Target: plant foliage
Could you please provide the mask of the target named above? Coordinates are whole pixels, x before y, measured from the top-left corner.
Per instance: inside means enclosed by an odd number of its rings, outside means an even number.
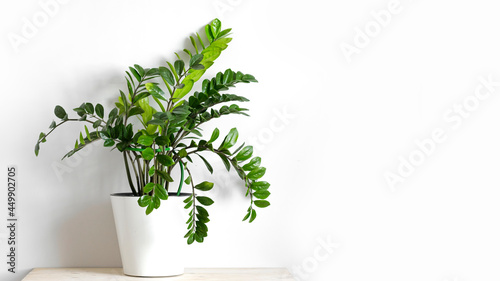
[[[223,116],[235,114],[247,116],[247,109],[241,107],[236,103],[250,101],[244,97],[225,92],[240,83],[258,82],[254,76],[230,69],[217,73],[215,77],[203,80],[200,91],[192,92],[193,87],[227,47],[232,40],[229,36],[231,29],[222,30],[220,21],[216,19],[205,27],[205,40],[197,33],[189,38],[193,49],[183,49],[187,59],[183,59],[176,53],[177,60],[155,68],[144,68],[136,64],[126,71],[126,90],[119,90],[119,96],[114,108],[106,112],[101,104],[84,103],[73,109],[78,117],[70,118],[64,108],[58,105],[53,109],[58,121],[51,122],[48,133],[41,133],[35,146],[35,154],[38,155],[40,146],[55,129],[68,122],[82,122],[86,124],[77,139],[73,149],[65,154],[63,158],[70,157],[91,143],[97,141],[103,141],[103,145],[118,150],[123,156],[127,178],[131,191],[138,199],[138,204],[149,214],[160,207],[163,201],[168,199],[172,180],[171,171],[178,165],[189,174],[183,182],[191,189],[189,197],[184,200],[185,208],[190,210],[186,236],[188,244],[202,242],[207,235],[209,218],[207,207],[215,202],[204,193],[214,188],[214,183],[203,181],[196,184],[191,174],[190,165],[195,160],[203,162],[210,173],[214,171],[211,163],[202,154],[211,152],[219,156],[228,172],[233,168],[244,183],[250,203],[243,220],[254,221],[257,215],[256,208],[264,208],[269,206],[268,197],[270,184],[261,180],[267,169],[261,166],[261,157],[253,157],[253,148],[244,144],[233,150],[238,140],[238,131],[234,127],[221,139],[219,129],[215,129],[208,139],[204,139],[200,127],[204,123]],[[136,129],[130,121],[131,116],[140,120],[140,128]],[[181,192],[180,185],[177,194]]]

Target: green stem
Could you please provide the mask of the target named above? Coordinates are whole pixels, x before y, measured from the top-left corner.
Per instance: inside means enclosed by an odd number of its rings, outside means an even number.
[[[184,179],[184,166],[182,161],[179,161],[179,163],[181,171],[181,177],[177,193],[177,196],[180,196],[181,191]]]
[[[136,196],[138,195],[135,189],[131,178],[129,166],[127,158],[125,152],[123,153],[123,157],[125,165],[127,177],[129,184],[130,187],[134,196]]]

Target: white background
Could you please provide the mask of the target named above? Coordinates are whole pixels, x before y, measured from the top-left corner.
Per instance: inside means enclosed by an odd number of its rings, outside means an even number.
[[[219,159],[213,159],[217,176],[211,176],[199,161],[194,179],[215,181],[209,236],[203,244],[190,246],[186,267],[288,267],[299,280],[469,281],[499,279],[500,247],[500,166],[499,85],[492,81],[489,93],[480,80],[500,81],[499,7],[496,1],[479,0],[471,1],[388,0],[324,1],[207,0],[191,1],[62,1],[47,7],[48,0],[3,1],[0,8],[1,153],[2,177],[6,183],[6,165],[18,166],[18,274],[6,272],[6,227],[0,227],[0,280],[21,280],[33,267],[117,267],[121,265],[108,194],[128,190],[120,154],[96,144],[73,159],[59,161],[72,145],[82,128],[78,123],[55,132],[42,147],[38,159],[32,151],[40,131],[47,131],[56,103],[69,111],[83,102],[102,103],[108,112],[120,89],[125,89],[124,71],[135,62],[145,67],[158,66],[188,45],[187,37],[217,16],[225,28],[233,27],[233,40],[206,77],[229,68],[253,74],[260,83],[239,86],[231,92],[250,97],[251,118],[233,117],[218,120],[204,128],[208,133],[216,126],[224,132],[237,125],[241,140],[253,145],[268,169],[265,179],[271,183],[271,207],[261,210],[253,224],[241,222],[248,204],[236,175],[226,173]],[[6,216],[6,190],[0,192],[1,217]],[[399,176],[391,188],[385,176]],[[435,131],[441,136],[430,142]]]

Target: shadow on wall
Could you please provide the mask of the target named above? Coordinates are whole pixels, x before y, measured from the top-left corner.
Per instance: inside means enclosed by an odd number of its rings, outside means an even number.
[[[74,216],[63,222],[57,232],[59,237],[60,248],[60,267],[121,267],[121,261],[112,210],[110,201],[105,201],[82,210]]]

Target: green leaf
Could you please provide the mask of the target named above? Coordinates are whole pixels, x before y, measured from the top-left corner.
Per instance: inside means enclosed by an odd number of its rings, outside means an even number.
[[[243,81],[254,82],[258,82],[255,78],[255,77],[249,74],[244,74],[246,75],[243,75],[242,79]]]
[[[153,201],[151,201],[146,210],[146,215],[148,215],[154,210],[155,206]]]
[[[206,25],[205,28],[205,32],[208,39],[211,44],[214,40],[214,36],[210,25]]]
[[[164,97],[165,95],[165,94],[161,88],[152,83],[146,83],[145,86],[149,93],[154,97],[161,100],[167,101],[168,100]]]
[[[128,101],[125,94],[120,89],[120,96],[119,100],[123,106],[125,108],[123,108],[126,112],[128,109],[128,105],[129,107]],[[120,111],[120,115],[122,113],[121,109]]]
[[[191,43],[195,49],[195,50],[198,55],[199,50],[198,52],[198,48],[194,38],[192,36],[188,37],[190,38]]]
[[[191,195],[182,201],[185,203],[187,203],[192,200],[192,195]],[[190,218],[190,221],[189,219],[187,223],[188,223],[192,220]]]
[[[188,238],[187,240],[187,244],[190,245],[194,242],[194,236],[192,233]]]
[[[211,174],[213,174],[213,168],[209,162],[203,157],[201,155],[197,154],[203,161],[205,165]]]
[[[90,114],[94,114],[94,107],[92,103],[85,103],[85,108],[86,112]]]
[[[134,64],[135,69],[137,70],[140,75],[140,76],[144,76],[145,75],[145,71],[140,65],[136,64]]]
[[[242,169],[246,171],[250,171],[255,169],[259,167],[261,163],[261,158],[259,157],[255,157],[251,159],[249,163],[248,163],[243,166],[242,165]]]
[[[180,80],[179,79],[179,75],[176,71],[174,66],[169,62],[167,60],[167,63],[170,69],[174,76],[176,81]]]
[[[152,166],[151,167],[148,172],[148,174],[151,178],[155,173],[155,169],[156,170],[154,165]]]
[[[167,155],[161,154],[157,156],[158,161],[162,164],[166,166],[171,166],[176,163],[174,161],[170,156]]]
[[[238,132],[236,128],[232,128],[228,134],[223,141],[220,147],[219,146],[219,150],[228,149],[233,146],[237,142],[238,136]]]
[[[132,107],[129,111],[128,115],[129,117],[132,116],[144,113],[145,112],[141,107],[137,106],[136,107]]]
[[[250,187],[254,190],[258,191],[259,190],[265,190],[269,188],[270,186],[270,184],[268,182],[264,181],[253,181]]]
[[[194,55],[190,60],[189,65],[191,67],[195,65],[200,64],[200,63],[203,59],[203,54],[198,54]]]
[[[188,155],[186,149],[184,148],[180,150],[178,154],[179,157],[182,158],[186,157]]]
[[[86,137],[91,141],[92,141],[92,139],[90,135],[90,133],[87,126],[85,124],[84,128],[86,133]]]
[[[149,160],[153,159],[155,154],[152,148],[151,147],[147,147],[143,152],[142,150],[142,156],[145,160]]]
[[[96,129],[101,125],[102,121],[100,120],[98,120],[93,123],[93,128]]]
[[[212,205],[214,202],[211,198],[203,196],[197,196],[196,198],[198,202],[199,202],[203,205],[208,206]]]
[[[261,199],[265,199],[269,197],[270,193],[268,190],[260,190],[253,193],[253,194],[256,198]]]
[[[249,221],[249,223],[253,222],[255,219],[257,215],[256,211],[253,209],[251,211],[251,217]]]
[[[43,143],[46,142],[46,138],[45,140],[46,134],[42,132],[39,134],[39,139],[37,139]]]
[[[197,214],[196,217],[198,220],[199,221],[205,223],[207,223],[211,220],[207,217],[202,216],[198,214]]]
[[[251,213],[251,211],[249,211],[243,219],[242,221],[244,221],[248,219]]]
[[[79,141],[80,139],[80,144],[84,145],[85,143],[85,141],[81,132],[80,131]]]
[[[192,79],[187,79],[187,78],[183,80],[184,87],[176,89],[173,95],[173,98],[176,99],[180,99],[190,92],[193,86],[194,82]]]
[[[103,118],[104,118],[104,109],[102,105],[100,104],[96,104],[95,111],[98,117]]]
[[[148,193],[150,192],[154,189],[155,185],[154,183],[151,182],[147,183],[144,187],[144,193]]]
[[[163,186],[159,184],[155,184],[154,189],[155,195],[162,200],[167,200],[168,198],[168,194]]]
[[[40,147],[39,143],[37,141],[37,144],[35,146],[35,155],[38,156]]]
[[[160,136],[155,139],[157,144],[161,146],[165,146],[169,144],[170,140],[169,140],[168,136]]]
[[[196,189],[203,191],[208,191],[212,189],[214,185],[213,183],[206,181],[203,182],[195,186]]]
[[[205,66],[201,64],[196,64],[191,67],[191,68],[195,70],[201,70],[205,69]]]
[[[118,110],[117,108],[113,108],[108,115],[108,118],[111,119],[115,118],[118,114]]]
[[[222,84],[229,84],[233,79],[233,74],[234,74],[231,69],[227,69],[224,73],[223,75],[223,79]]]
[[[138,94],[134,97],[133,101],[134,103],[138,103],[139,101],[139,106],[144,107],[141,104],[141,100],[151,95],[149,92],[142,92]]]
[[[160,75],[169,85],[173,86],[175,83],[174,77],[172,73],[168,68],[164,67],[159,67],[159,71]]]
[[[211,23],[211,30],[214,38],[217,38],[219,33],[220,33],[221,29],[221,22],[220,20],[216,18]]]
[[[202,217],[207,218],[209,216],[208,212],[204,207],[200,206],[196,206],[196,210],[197,210],[199,215]]]
[[[137,143],[144,146],[151,146],[153,143],[154,142],[154,138],[151,137],[146,135],[142,135],[138,138]]]
[[[145,195],[141,196],[138,200],[138,202],[139,206],[144,207],[148,206],[150,204],[151,200],[151,196],[149,195]]]
[[[260,208],[264,208],[269,206],[271,204],[268,201],[264,200],[255,200],[254,202],[255,206],[259,207]]]
[[[189,185],[191,182],[191,176],[188,176],[184,181],[184,183]]]
[[[54,110],[54,112],[56,116],[57,117],[61,119],[66,119],[67,117],[66,111],[61,107],[62,106],[57,105]]]
[[[263,176],[264,176],[265,172],[266,172],[266,168],[264,167],[261,167],[257,168],[248,173],[247,177],[251,180],[257,180]]]
[[[141,81],[141,75],[139,75],[139,74],[136,69],[135,69],[131,67],[129,67],[129,69],[134,76],[137,80],[137,81]]]
[[[114,145],[115,143],[115,141],[111,139],[106,139],[104,142],[104,147],[110,147]]]
[[[212,143],[214,141],[219,137],[219,133],[220,133],[218,128],[215,128],[209,141],[208,142],[208,143]]]
[[[221,38],[227,35],[232,29],[230,28],[223,30],[218,34],[218,38]]]
[[[196,33],[198,40],[203,49],[205,49],[205,46],[199,34],[197,33]]]
[[[184,61],[183,61],[179,59],[174,62],[174,67],[177,73],[180,75],[183,73],[184,69],[184,65],[185,65]]]
[[[72,109],[81,117],[82,117],[87,114],[85,108],[84,110],[85,104],[84,102],[80,107]]]
[[[251,146],[246,146],[236,155],[235,159],[240,162],[248,159],[252,156],[253,152],[253,147]]]
[[[147,122],[148,125],[154,125],[163,126],[165,125],[165,121],[158,119],[154,119]]]
[[[52,121],[49,127],[49,129],[54,129],[56,126],[56,122],[54,121]]]
[[[154,205],[154,208],[157,209],[159,208],[161,204],[161,199],[157,196],[156,192],[152,197]]]
[[[167,172],[159,170],[156,170],[156,173],[160,175],[160,177],[161,177],[168,182],[173,182],[174,180],[172,178]]]
[[[231,167],[230,163],[226,156],[220,153],[218,153],[218,154],[223,162],[228,172],[229,170],[230,172],[230,167]]]

